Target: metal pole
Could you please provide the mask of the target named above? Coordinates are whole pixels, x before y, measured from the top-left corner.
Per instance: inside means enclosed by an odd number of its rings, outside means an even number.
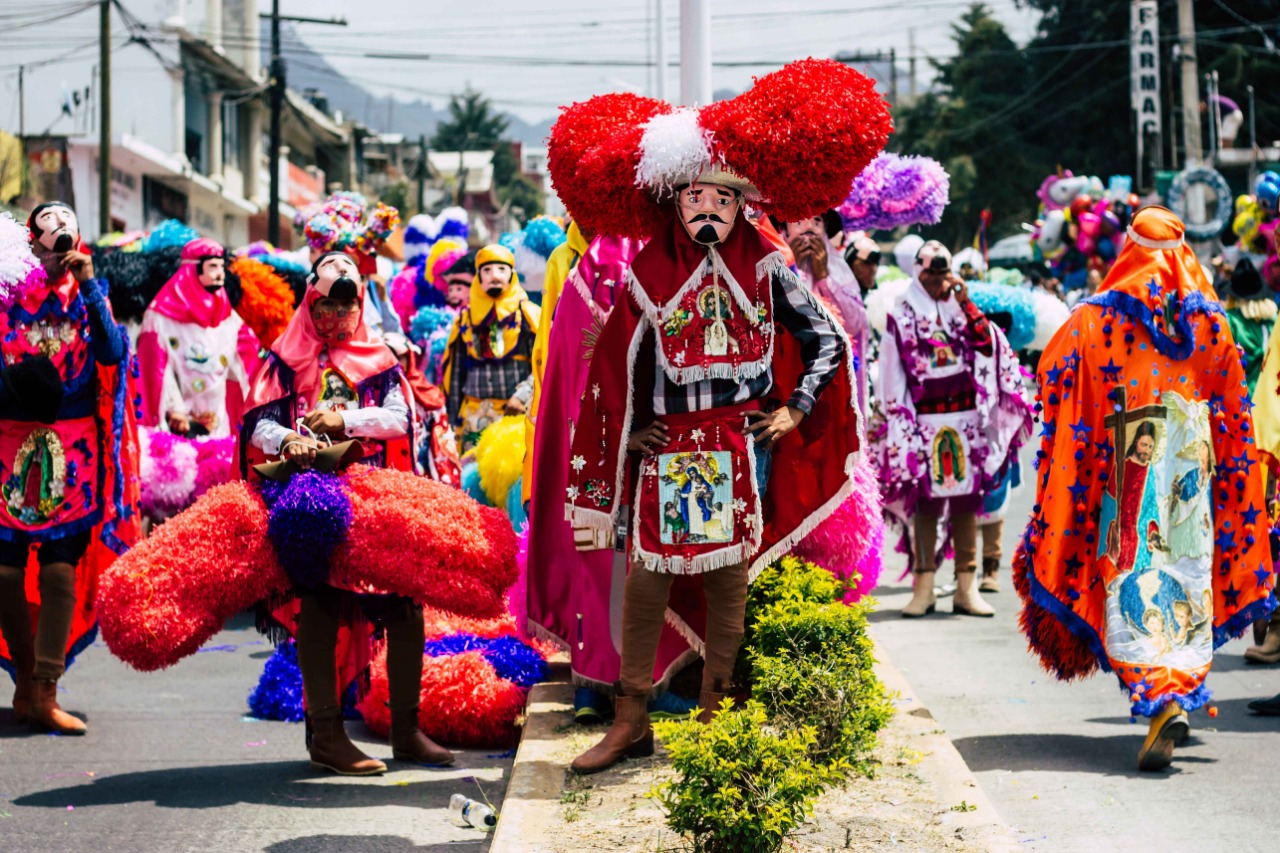
[[[898,105],[898,91],[896,65],[896,48],[891,47],[889,53],[889,58],[890,68],[889,75],[890,103],[895,109]]]
[[[665,101],[667,97],[667,64],[668,60],[666,47],[665,32],[664,0],[655,0],[656,8],[656,63],[657,67],[656,88],[656,98]]]
[[[910,102],[914,103],[917,96],[916,68],[917,69],[915,32],[915,28],[911,26],[908,30],[909,58],[908,57],[909,76],[908,90]]]
[[[425,212],[425,184],[427,169],[427,147],[424,133],[420,134],[419,143],[419,156],[417,176],[418,204],[418,212],[421,213]]]
[[[1202,163],[1199,81],[1195,48],[1195,29],[1193,0],[1178,0],[1178,30],[1180,50],[1182,111],[1183,115],[1184,169],[1199,167]],[[1206,218],[1204,190],[1202,184],[1194,184],[1189,187],[1186,198],[1186,218],[1195,224],[1203,223]]]
[[[270,92],[269,189],[267,239],[274,246],[280,246],[279,208],[280,202],[280,150],[282,143],[282,119],[284,88],[284,69],[281,57],[279,0],[272,0],[271,25],[271,61],[270,65],[271,87]]]
[[[19,137],[21,141],[25,136],[25,115],[24,66],[19,65],[18,70],[18,87],[19,109]]]
[[[111,108],[110,31],[110,0],[100,0],[100,96],[99,173],[98,226],[100,235],[108,233],[111,229]]]
[[[711,68],[711,9],[710,0],[681,0],[681,102],[686,106],[703,105],[711,103],[712,93]]]

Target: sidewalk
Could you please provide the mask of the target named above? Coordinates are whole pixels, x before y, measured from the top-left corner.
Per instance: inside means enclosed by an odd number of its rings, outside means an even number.
[[[878,645],[877,673],[895,699],[896,714],[882,732],[875,756],[881,765],[875,779],[852,778],[844,788],[828,791],[815,805],[814,816],[795,837],[798,851],[817,853],[833,850],[876,851],[889,848],[924,851],[1012,851],[1019,847],[947,736],[919,700],[904,677]],[[535,686],[531,694],[528,720],[511,775],[500,822],[491,849],[492,853],[577,853],[581,851],[661,851],[680,845],[680,839],[666,828],[661,811],[645,794],[671,773],[663,748],[650,759],[629,760],[607,772],[581,779],[566,772],[573,757],[600,737],[604,727],[575,727],[571,714],[572,687],[563,681]]]

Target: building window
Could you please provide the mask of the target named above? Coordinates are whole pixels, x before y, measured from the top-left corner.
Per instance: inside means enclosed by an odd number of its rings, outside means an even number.
[[[204,173],[205,165],[202,158],[204,135],[188,127],[186,131],[185,142],[185,154],[195,172]]]
[[[223,160],[224,166],[232,166],[241,171],[246,171],[241,162],[241,150],[239,121],[240,113],[240,105],[224,102],[222,106],[223,117],[223,139]]]

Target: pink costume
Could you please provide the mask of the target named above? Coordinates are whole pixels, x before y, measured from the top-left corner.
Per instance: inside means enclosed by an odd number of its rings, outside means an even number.
[[[138,341],[142,426],[168,432],[167,413],[182,413],[213,437],[231,436],[238,428],[250,375],[257,366],[258,340],[233,310],[225,288],[209,291],[199,282],[201,259],[224,256],[224,249],[212,240],[197,239],[183,247],[181,265],[145,312]]]
[[[831,246],[828,240],[827,247],[828,276],[814,282],[811,274],[803,266],[799,271],[800,279],[810,290],[836,309],[840,323],[850,342],[856,376],[860,412],[866,413],[869,384],[866,361],[870,330],[866,311],[861,296],[861,289],[852,271],[838,250]]]
[[[571,275],[558,301],[550,335],[535,437],[528,565],[528,606],[530,622],[569,647],[573,677],[576,684],[606,691],[618,680],[623,582],[627,573],[625,564],[615,566],[613,550],[575,551],[573,528],[565,519],[564,502],[569,479],[571,426],[586,391],[588,369],[599,335],[641,241],[623,238],[597,237]],[[687,641],[668,624],[663,630],[654,670],[654,682],[660,686],[695,656]]]

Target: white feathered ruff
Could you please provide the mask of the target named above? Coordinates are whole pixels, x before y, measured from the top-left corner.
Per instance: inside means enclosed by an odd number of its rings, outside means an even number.
[[[0,310],[7,310],[29,289],[43,282],[45,278],[44,270],[31,250],[29,231],[25,225],[17,221],[8,212],[0,215]]]
[[[660,195],[668,195],[680,186],[692,180],[709,167],[712,161],[711,144],[713,134],[700,125],[698,112],[690,109],[681,109],[672,113],[653,117],[645,124],[640,145],[641,156],[636,173],[636,183]]]
[[[1068,320],[1071,309],[1057,297],[1039,288],[1032,288],[1031,293],[1035,315],[1034,338],[1028,349],[1043,351],[1051,338]]]

